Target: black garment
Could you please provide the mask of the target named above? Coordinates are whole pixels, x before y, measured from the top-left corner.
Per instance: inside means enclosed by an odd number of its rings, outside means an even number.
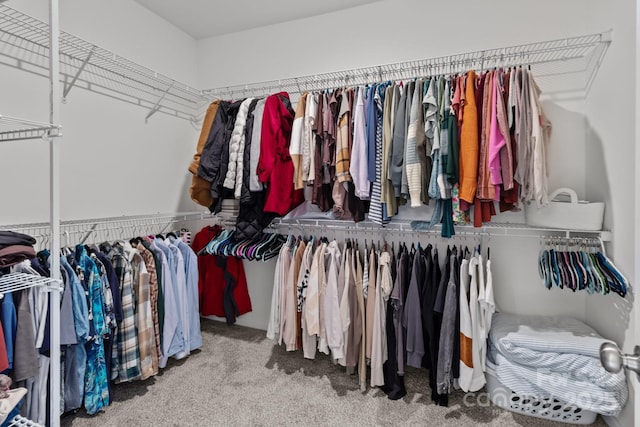
[[[431,300],[431,287],[433,268],[432,245],[428,243],[427,247],[420,251],[419,255],[422,259],[423,269],[422,274],[418,279],[418,286],[420,302],[422,322],[423,340],[425,354],[423,358],[422,367],[427,369],[431,368],[431,348],[429,339],[430,335],[433,331],[433,322],[432,307],[428,315],[425,311],[428,306],[433,307],[433,303]]]
[[[250,180],[250,163],[251,151],[253,128],[255,120],[254,112],[259,99],[254,99],[250,104],[248,111],[248,114],[245,126],[245,142],[243,156],[243,162],[242,179],[240,203],[251,203],[250,186],[249,182]],[[254,142],[260,145],[260,140]],[[240,174],[240,171],[236,172]]]
[[[452,376],[454,379],[458,379],[460,375],[460,314],[459,303],[456,307],[455,327],[454,338],[454,343],[452,359]],[[458,253],[456,264],[456,301],[460,301],[460,288],[461,286],[460,267],[464,258],[465,252],[460,246]]]
[[[383,365],[384,381],[385,385],[380,388],[387,394],[389,400],[399,400],[407,394],[404,381],[404,375],[398,374],[398,364],[397,355],[395,350],[397,344],[394,323],[394,308],[390,298],[387,303],[386,325],[387,347],[389,350],[387,360]]]
[[[42,344],[39,351],[39,353],[48,357],[50,356],[50,310],[47,310],[47,314],[45,320],[45,326]],[[50,272],[49,267],[46,262],[42,263],[39,257],[31,259],[31,267],[40,275],[44,277],[50,277]]]
[[[423,309],[423,314],[431,318],[426,320],[430,321],[431,329],[429,336],[429,341],[431,357],[431,368],[429,374],[429,381],[432,392],[431,398],[438,406],[448,406],[448,395],[437,393],[437,367],[439,348],[439,341],[442,322],[442,312],[436,309],[438,297],[438,292],[442,283],[447,284],[449,279],[448,275],[450,260],[450,250],[448,250],[444,268],[441,270],[439,263],[437,249],[436,249],[433,256],[433,266],[431,280],[428,286],[428,295],[426,309],[426,314]],[[441,305],[444,307],[444,297]]]
[[[103,252],[97,251],[92,249],[90,253],[94,253],[99,260],[104,265],[111,291],[113,303],[113,310],[118,327],[123,319],[123,312],[119,278],[118,277],[111,261]]]
[[[225,283],[223,291],[223,305],[227,324],[232,324],[236,322],[236,317],[240,315],[238,307],[234,297],[234,290],[236,286],[236,280],[232,273],[227,268],[227,257],[221,256],[215,256],[217,264],[224,272],[224,277]]]
[[[386,325],[386,330],[388,355],[387,360],[383,365],[384,383],[382,389],[387,395],[389,399],[396,400],[401,398],[406,395],[406,391],[404,381],[404,375],[399,374],[398,358],[398,346],[405,342],[398,340],[396,327],[397,323],[402,324],[402,317],[403,309],[402,302],[390,297],[387,302]],[[398,253],[397,261],[392,263],[396,266],[395,270],[392,266],[392,277],[394,277],[394,290],[391,295],[397,290],[402,299],[402,289],[404,286],[405,278],[409,272],[407,266],[409,257],[406,250],[401,247]],[[400,287],[399,289],[395,290],[395,287]]]
[[[359,198],[355,195],[355,184],[351,181],[346,182],[348,186],[347,193],[345,199],[345,210],[351,213],[353,221],[357,223],[362,221],[365,219],[365,215],[368,211],[369,205],[369,201],[364,201]]]
[[[276,215],[271,213],[264,213],[264,207],[266,196],[266,191],[251,192],[249,187],[250,171],[250,160],[251,144],[254,143],[260,144],[260,141],[251,141],[253,127],[255,120],[254,111],[258,100],[254,100],[250,105],[245,131],[245,141],[243,176],[240,204],[239,212],[236,221],[236,229],[235,236],[237,240],[250,239],[259,236],[266,227]]]
[[[36,243],[36,239],[31,236],[24,234],[11,231],[0,231],[0,249],[9,246],[17,245],[26,246],[32,246]]]
[[[249,239],[260,235],[262,232],[277,215],[273,213],[264,212],[264,208],[266,197],[266,191],[261,191],[257,192],[250,192],[251,198],[251,203],[241,203],[236,223],[236,230],[234,234],[238,240]]]
[[[219,174],[222,151],[224,143],[225,131],[229,116],[230,102],[222,101],[220,103],[206,141],[201,154],[201,158],[198,170],[198,176],[211,183],[214,182]]]

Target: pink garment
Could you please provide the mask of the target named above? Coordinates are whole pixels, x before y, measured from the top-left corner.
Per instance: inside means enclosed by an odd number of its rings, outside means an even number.
[[[502,182],[500,155],[500,151],[506,144],[506,140],[499,129],[497,117],[497,103],[501,101],[501,96],[499,97],[496,79],[501,78],[500,73],[496,72],[495,77],[492,83],[492,93],[493,93],[491,109],[491,118],[489,142],[489,168],[491,183],[496,186],[496,200],[500,200],[499,193],[499,186]]]

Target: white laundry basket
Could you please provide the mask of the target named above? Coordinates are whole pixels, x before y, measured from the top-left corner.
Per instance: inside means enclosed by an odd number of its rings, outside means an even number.
[[[585,425],[594,423],[598,415],[594,412],[585,410],[574,405],[567,404],[551,397],[524,396],[516,393],[501,383],[495,375],[493,369],[487,365],[486,377],[487,381],[486,386],[491,402],[498,407],[517,413],[530,416],[564,423]]]

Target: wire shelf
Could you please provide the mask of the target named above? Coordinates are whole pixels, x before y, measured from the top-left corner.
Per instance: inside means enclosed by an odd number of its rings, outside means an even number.
[[[562,39],[483,50],[438,57],[298,77],[207,89],[204,93],[216,98],[227,98],[265,95],[283,90],[292,93],[300,93],[346,86],[363,85],[390,80],[401,80],[440,75],[449,75],[466,72],[470,69],[482,71],[498,67],[530,66],[536,77],[537,82],[545,93],[559,96],[574,95],[586,96],[604,55],[611,41],[611,33],[607,32]]]
[[[61,126],[52,124],[38,122],[6,116],[0,115],[0,141],[10,141],[36,139],[42,139],[47,141],[51,138],[61,136]]]
[[[273,231],[292,233],[307,231],[313,232],[338,231],[348,234],[370,233],[377,235],[396,235],[413,234],[440,237],[441,231],[441,225],[436,225],[432,228],[427,230],[413,230],[410,220],[393,220],[384,227],[368,220],[356,223],[350,220],[290,218],[292,219],[274,219],[268,228]],[[533,238],[550,237],[572,238],[579,237],[591,237],[598,238],[603,241],[612,241],[612,231],[569,230],[554,228],[545,228],[535,227],[520,223],[495,223],[484,223],[482,227],[475,227],[471,225],[455,225],[455,237],[480,236],[533,237]]]
[[[38,286],[46,285],[54,289],[60,289],[61,280],[40,276],[23,273],[11,273],[0,277],[0,295],[33,287]]]
[[[63,97],[67,96],[73,87],[79,87],[149,109],[148,118],[156,112],[160,112],[193,121],[196,114],[208,100],[201,91],[136,63],[73,35],[60,31],[60,70],[61,80],[64,85]],[[43,76],[48,77],[49,24],[15,10],[0,3],[0,63]]]
[[[8,427],[45,427],[40,424],[32,421],[20,415],[16,415],[11,421],[11,422]]]
[[[82,244],[98,243],[102,241],[113,239],[127,239],[133,236],[160,234],[170,231],[172,226],[182,223],[188,223],[205,220],[207,224],[218,224],[224,226],[234,225],[237,212],[230,207],[215,215],[207,211],[164,213],[145,215],[121,216],[64,221],[60,221],[60,240],[62,246],[69,246],[78,242]],[[0,225],[0,230],[10,230],[29,234],[46,248],[51,236],[50,223],[27,223],[24,224]]]

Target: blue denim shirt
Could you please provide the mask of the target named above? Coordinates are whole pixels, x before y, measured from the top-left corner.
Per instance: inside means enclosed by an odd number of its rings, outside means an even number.
[[[64,256],[61,256],[61,267],[66,271],[69,278],[69,283],[66,285],[70,287],[72,294],[73,312],[73,316],[75,324],[75,330],[78,341],[83,343],[87,341],[89,334],[89,319],[87,303],[87,297],[84,289],[81,283],[73,269]]]

